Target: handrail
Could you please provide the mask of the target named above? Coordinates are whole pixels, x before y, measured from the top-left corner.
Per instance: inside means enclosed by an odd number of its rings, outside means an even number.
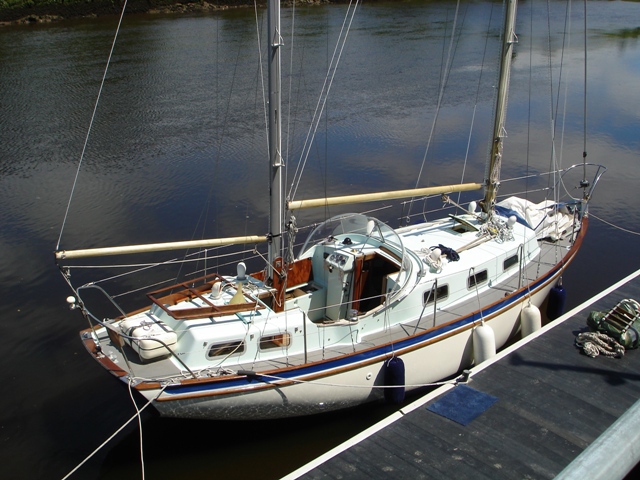
[[[600,180],[602,176],[606,172],[607,168],[601,164],[587,163],[581,163],[572,165],[563,170],[560,170],[560,177],[554,186],[556,189],[567,173],[575,168],[590,166],[591,167],[597,167],[596,171],[594,175],[593,180],[589,185],[589,189],[583,199],[588,201],[591,197],[594,190],[597,184]],[[573,197],[567,190],[568,195],[575,200],[582,200]],[[586,185],[583,187],[586,188]]]
[[[80,290],[94,288],[102,292],[113,305],[122,315],[122,316],[126,316],[126,314],[109,294],[101,287],[97,285],[92,283],[93,284],[89,284],[81,286],[76,289],[76,293],[83,306],[83,310],[89,313],[84,306],[84,302],[82,302],[80,294]],[[97,318],[92,315],[92,317]]]
[[[527,264],[525,258],[525,254],[524,250],[525,244],[521,243],[518,247],[517,251],[519,263],[518,286],[517,291],[522,287],[522,283],[524,274]]]
[[[76,291],[80,301],[79,303],[82,313],[87,317],[89,317],[108,331],[112,332],[122,338],[128,339],[132,341],[137,341],[141,340],[112,329],[112,325],[105,322],[99,319],[87,309],[79,294],[79,290],[84,289],[94,288],[102,292],[113,305],[126,317],[126,314],[107,292],[103,288],[94,284],[90,284],[79,287]],[[192,375],[194,379],[198,377],[193,372],[173,351],[170,347],[160,340],[155,338],[150,337],[143,340],[151,340],[159,343],[166,348],[169,353]],[[132,365],[130,365],[122,344],[118,344],[118,349],[123,356],[130,371],[130,375],[134,374]]]
[[[303,316],[303,330],[304,352],[304,363],[307,364],[308,362],[308,355],[307,334],[307,315],[306,315],[303,310],[302,314]]]
[[[433,323],[432,327],[435,327],[436,323],[437,303],[438,297],[437,293],[438,287],[438,278],[436,278],[433,283],[429,291],[429,294],[425,302],[423,297],[423,308],[414,328],[414,334],[416,333],[419,327],[425,311],[431,299],[433,293]]]

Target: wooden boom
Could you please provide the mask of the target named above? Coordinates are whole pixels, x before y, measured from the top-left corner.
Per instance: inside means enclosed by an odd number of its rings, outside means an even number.
[[[294,201],[289,201],[287,205],[288,209],[292,210],[357,203],[362,203],[383,200],[405,198],[428,195],[476,190],[480,189],[484,185],[477,183],[462,184],[428,187],[413,189],[382,192],[365,194],[361,194]]]
[[[248,243],[263,243],[267,241],[267,236],[245,236],[241,237],[234,237],[188,241],[123,246],[73,250],[60,250],[55,252],[56,259],[68,259],[138,253],[175,250],[191,248],[203,248]]]

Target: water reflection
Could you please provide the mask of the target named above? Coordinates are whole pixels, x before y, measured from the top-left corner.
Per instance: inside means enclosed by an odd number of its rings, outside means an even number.
[[[10,478],[60,477],[134,413],[126,394],[86,358],[76,333],[84,324],[63,305],[68,291],[56,272],[52,256],[115,27],[114,17],[0,30],[0,190],[4,204],[0,216],[0,284],[6,301],[0,329],[0,366],[6,391],[0,416],[5,442],[0,458]],[[67,248],[189,239],[194,233],[223,236],[266,231],[266,142],[254,12],[239,9],[212,16],[128,16],[114,56],[61,245]],[[491,54],[482,62],[483,49],[496,53],[501,6],[491,2],[463,3],[459,26],[473,34],[455,39],[448,86],[444,91],[437,120],[435,113],[449,45],[441,35],[453,29],[453,2],[413,2],[406,4],[366,4],[360,10],[327,104],[327,122],[321,124],[301,188],[307,197],[413,187],[426,151],[427,161],[421,184],[454,183],[462,180],[461,164],[469,151],[463,182],[482,179],[488,146],[496,65]],[[592,206],[592,213],[631,230],[640,231],[636,189],[640,175],[638,94],[640,55],[637,38],[638,3],[589,1],[588,160],[609,166]],[[150,420],[148,424],[149,468],[156,478],[167,478],[188,463],[194,477],[210,476],[212,464],[244,478],[280,476],[387,412],[376,406],[352,414],[280,425],[230,427]],[[563,39],[558,34],[565,6],[551,1],[555,14],[551,36],[553,74],[549,74],[546,33],[533,43],[533,60],[529,62],[530,12],[527,1],[521,8],[505,154],[505,176],[546,170],[553,155],[546,140],[553,128],[551,120],[566,110],[566,120],[556,125],[557,158],[566,166],[579,161],[583,150],[582,130],[581,33],[573,37],[563,55],[579,63],[563,70],[561,83],[556,75]],[[289,132],[287,164],[295,169],[344,13],[344,6],[299,7],[290,100],[284,102],[282,111],[293,112],[284,130]],[[638,267],[635,238],[593,219],[581,254],[564,276],[572,306]],[[84,469],[78,478],[139,476],[136,433]],[[260,451],[261,471],[245,460],[247,450]],[[400,208],[380,211],[380,216],[396,224]],[[163,458],[167,436],[175,443],[175,456]],[[534,32],[545,31],[547,24],[535,13]],[[284,9],[283,32],[291,28],[290,9]],[[570,98],[566,106],[557,100],[558,90]],[[549,75],[555,76],[553,96],[547,87]],[[282,67],[288,72],[288,41]],[[308,212],[300,220],[314,220],[318,213]],[[502,193],[520,189],[504,183]],[[283,463],[282,448],[293,452]],[[439,201],[430,201],[429,208],[439,209]],[[529,126],[529,106],[535,121]]]

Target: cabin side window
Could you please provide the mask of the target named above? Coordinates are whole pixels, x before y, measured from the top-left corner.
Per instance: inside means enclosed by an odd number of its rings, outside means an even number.
[[[209,348],[207,354],[207,358],[211,359],[224,356],[234,355],[238,355],[244,353],[245,349],[245,345],[243,341],[239,340],[237,341],[232,341],[221,343],[212,344]]]
[[[468,282],[467,280],[468,288],[470,289],[476,286],[484,283],[487,282],[488,278],[488,274],[487,270],[484,270],[477,273],[473,274],[468,277]]]
[[[282,334],[271,335],[265,336],[260,338],[259,346],[260,350],[268,350],[270,349],[288,347],[291,342],[291,337],[289,333],[280,333]]]
[[[516,254],[504,260],[503,265],[503,270],[505,271],[507,270],[518,263],[519,259],[518,260],[518,255]]]
[[[435,300],[439,301],[448,298],[448,285],[445,284],[436,288],[435,293],[433,289],[426,290],[423,294],[423,304],[426,305],[433,304]]]

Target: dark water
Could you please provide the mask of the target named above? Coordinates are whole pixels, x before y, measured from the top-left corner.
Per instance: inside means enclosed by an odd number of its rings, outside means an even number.
[[[67,311],[64,299],[69,293],[54,265],[53,254],[116,24],[115,17],[0,30],[0,283],[3,299],[0,320],[0,371],[2,387],[0,414],[0,464],[3,478],[61,478],[135,413],[127,392],[87,357],[76,333],[85,326],[78,315]],[[132,16],[125,19],[88,145],[61,246],[73,248],[266,232],[266,143],[253,11],[241,9],[216,16]],[[433,120],[455,3],[414,1],[400,4],[364,4],[354,22],[327,107],[298,197],[413,187],[425,153]],[[594,197],[589,233],[579,257],[563,277],[570,308],[640,267],[638,237],[603,223],[599,218],[634,232],[640,231],[637,186],[640,180],[640,49],[637,24],[640,3],[589,1],[589,48],[588,159],[609,168]],[[278,478],[390,413],[390,407],[374,405],[343,414],[289,421],[232,424],[167,420],[144,415],[145,472],[149,478]],[[521,6],[508,121],[505,176],[546,169],[549,163],[550,105],[565,94],[571,101],[552,108],[566,114],[564,137],[556,128],[557,149],[563,166],[580,162],[582,153],[582,63],[558,71],[563,41],[565,60],[579,60],[582,54],[582,16],[575,4],[572,21],[576,33],[569,39],[561,37],[565,5],[552,1],[551,38],[546,37],[547,20],[526,1]],[[478,104],[464,181],[480,181],[487,152],[495,63],[486,59],[479,96],[476,92],[486,37],[489,58],[496,55],[501,5],[481,2],[462,4],[457,24],[466,34],[455,39],[450,77],[419,186],[460,181],[474,105]],[[291,101],[284,101],[283,110],[292,112],[283,128],[290,133],[288,162],[293,172],[345,11],[344,5],[298,9]],[[71,478],[140,478],[139,437],[133,423]],[[378,215],[396,225],[400,210],[384,210]],[[549,63],[553,65],[554,90],[547,86]],[[289,29],[291,10],[284,10],[283,29]],[[282,69],[290,72],[287,47]],[[260,11],[260,29],[267,24]]]

